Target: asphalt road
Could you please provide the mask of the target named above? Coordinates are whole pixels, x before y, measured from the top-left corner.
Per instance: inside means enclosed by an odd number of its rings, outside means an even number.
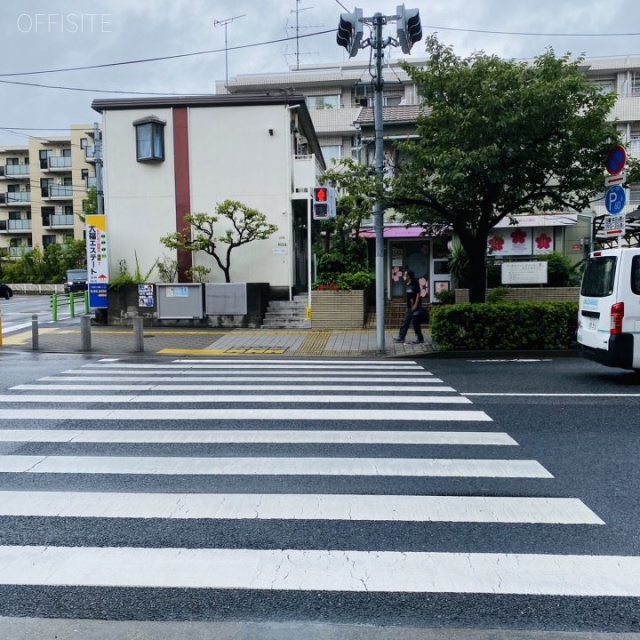
[[[24,629],[38,618],[77,619],[227,625],[213,637],[265,637],[299,637],[301,631],[310,637],[355,638],[369,624],[369,637],[520,638],[521,630],[546,639],[565,631],[588,637],[597,632],[636,634],[640,629],[640,571],[635,571],[640,553],[638,487],[640,377],[577,359],[448,360],[392,361],[335,363],[269,359],[235,372],[231,360],[213,360],[203,366],[148,358],[143,361],[22,353],[0,353],[0,492],[0,551],[5,569],[0,578],[0,622]],[[569,500],[565,515],[541,515],[531,505],[538,499]],[[422,503],[409,503],[403,515],[395,512],[406,498],[422,500],[426,495],[440,506],[425,517]],[[524,516],[514,516],[512,498],[525,498]],[[246,560],[258,569],[253,584],[245,580]],[[297,516],[285,511],[297,500],[308,498]],[[160,501],[178,494],[182,503],[160,508]],[[484,443],[460,442],[459,436],[493,439]],[[44,492],[44,506],[31,504],[38,492]],[[446,440],[413,442],[425,434]],[[225,502],[213,514],[211,504],[222,496]],[[106,493],[114,494],[112,507],[104,506]],[[602,556],[616,566],[595,566]],[[503,515],[486,515],[497,503]],[[282,504],[272,504],[272,496],[287,496]],[[220,559],[198,553],[224,551]],[[69,557],[52,557],[61,550],[71,549]],[[129,554],[123,559],[110,554],[123,549]],[[178,548],[179,559],[162,555]],[[205,496],[204,504],[192,503],[193,496]],[[210,431],[227,432],[224,441]],[[485,586],[492,571],[498,580]]]

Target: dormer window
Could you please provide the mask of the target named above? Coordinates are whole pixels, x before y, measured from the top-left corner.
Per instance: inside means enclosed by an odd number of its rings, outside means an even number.
[[[137,161],[141,162],[156,161],[164,161],[164,132],[165,122],[154,116],[150,116],[136,121],[133,123],[136,130],[136,153]]]

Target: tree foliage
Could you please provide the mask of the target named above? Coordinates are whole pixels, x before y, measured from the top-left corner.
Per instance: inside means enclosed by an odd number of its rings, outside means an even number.
[[[4,260],[0,274],[0,278],[7,282],[20,283],[63,283],[67,269],[86,268],[86,246],[84,241],[69,239],[62,244],[55,243],[50,244],[43,250],[39,245],[15,260]]]
[[[194,252],[202,251],[211,256],[224,274],[226,283],[231,282],[230,271],[232,250],[243,245],[254,241],[267,239],[278,230],[277,225],[268,223],[264,213],[233,200],[226,200],[216,206],[216,214],[198,213],[190,214],[184,218],[192,227],[193,232],[190,237],[180,232],[175,232],[161,238],[161,242],[168,248]],[[213,227],[222,219],[227,220],[227,227],[218,236]],[[192,273],[200,277],[203,271],[193,266]]]
[[[390,202],[407,221],[420,224],[445,223],[455,231],[469,258],[470,301],[483,302],[485,295],[485,258],[489,231],[502,219],[524,213],[587,209],[592,198],[602,190],[605,158],[608,149],[620,141],[615,125],[605,121],[615,102],[615,95],[602,93],[589,82],[580,68],[581,59],[571,60],[569,56],[557,57],[550,49],[530,63],[505,60],[479,52],[463,59],[432,35],[425,41],[429,59],[423,67],[404,66],[423,100],[425,108],[417,123],[417,140],[400,142],[401,160],[400,175],[394,183]]]

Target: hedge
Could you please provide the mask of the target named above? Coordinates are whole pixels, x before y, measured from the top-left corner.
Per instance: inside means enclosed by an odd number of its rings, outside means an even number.
[[[431,332],[433,341],[439,350],[453,350],[570,349],[574,347],[577,328],[578,302],[523,302],[517,303],[476,304],[471,303],[450,305],[434,306],[431,311]]]

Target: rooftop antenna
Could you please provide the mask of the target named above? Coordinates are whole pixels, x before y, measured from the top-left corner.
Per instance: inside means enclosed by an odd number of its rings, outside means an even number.
[[[214,20],[214,26],[224,26],[225,40],[225,86],[229,85],[228,84],[228,51],[227,28],[228,24],[229,24],[235,20],[247,16],[245,14],[240,15],[220,20]]]
[[[296,9],[291,11],[291,13],[295,13],[296,17],[296,24],[295,28],[296,34],[296,70],[299,70],[300,59],[299,42],[299,35],[300,31],[299,18],[299,14],[304,11],[314,8],[310,7],[299,8],[301,0],[296,0]],[[301,28],[308,28],[317,27],[317,25],[309,25]]]

